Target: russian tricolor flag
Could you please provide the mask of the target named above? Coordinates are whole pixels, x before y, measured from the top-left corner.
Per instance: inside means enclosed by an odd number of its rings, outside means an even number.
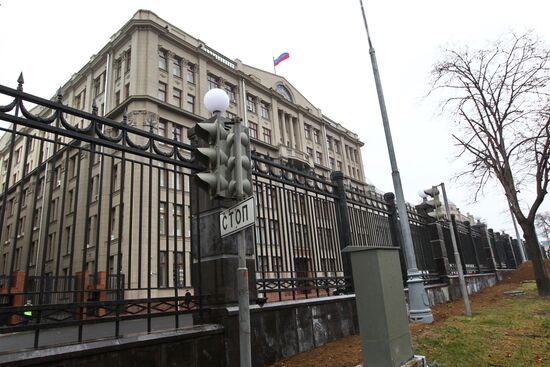
[[[274,60],[274,66],[276,66],[281,62],[289,58],[289,54],[290,53],[286,52],[284,53],[283,53],[278,57],[275,59]]]

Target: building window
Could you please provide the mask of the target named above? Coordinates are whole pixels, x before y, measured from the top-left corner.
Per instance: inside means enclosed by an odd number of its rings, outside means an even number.
[[[264,142],[271,144],[271,130],[264,127],[263,130],[263,138]]]
[[[320,131],[317,129],[313,129],[313,134],[315,143],[319,144],[320,142]]]
[[[249,123],[249,129],[250,137],[253,138],[257,139],[258,137],[258,126],[256,123],[250,122]]]
[[[311,157],[313,157],[313,149],[309,147],[305,148],[307,149],[307,155]]]
[[[327,138],[328,150],[333,151],[333,141],[332,137],[328,136]]]
[[[251,95],[247,95],[247,110],[253,113],[256,113],[257,109],[256,103],[256,99],[255,97]]]
[[[187,81],[190,83],[195,84],[195,65],[191,63],[187,63]]]
[[[225,83],[224,88],[229,97],[231,103],[236,103],[236,99],[235,86],[232,85],[228,83]]]
[[[336,153],[339,154],[341,153],[340,142],[338,141],[336,141],[334,142]]]
[[[175,140],[180,141],[181,143],[182,139],[182,130],[181,126],[175,125],[174,126],[174,136]]]
[[[160,202],[159,205],[159,234],[164,236],[167,232],[167,225],[168,223],[166,219],[166,202]]]
[[[94,97],[99,95],[104,92],[105,88],[104,81],[102,84],[102,80],[104,80],[105,74],[106,73],[102,73],[101,75],[94,79],[93,85],[94,91]]]
[[[186,111],[194,113],[195,98],[193,95],[188,94],[187,96],[186,103]]]
[[[166,91],[167,85],[164,83],[163,82],[159,82],[158,93],[158,98],[163,101],[166,101]]]
[[[311,126],[307,124],[305,124],[304,127],[305,138],[309,140],[311,140]]]
[[[176,234],[177,236],[181,236],[183,232],[183,206],[180,204],[174,204],[175,226],[176,224]]]
[[[181,107],[181,98],[182,92],[180,89],[174,88],[173,89],[173,104],[179,107]]]
[[[130,49],[126,51],[125,60],[125,73],[128,73],[131,69],[131,51]]]
[[[158,124],[158,135],[165,137],[166,135],[166,122],[161,120]]]
[[[120,91],[117,91],[115,94],[115,106],[118,106],[120,103],[121,99],[120,95]]]
[[[219,79],[218,77],[211,74],[208,74],[207,77],[208,87],[209,91],[210,89],[219,88]]]
[[[176,77],[181,78],[182,74],[181,67],[181,60],[178,58],[174,58],[173,61],[173,75]]]
[[[322,160],[322,153],[320,152],[316,152],[316,162],[317,164],[321,164],[323,163]]]
[[[180,251],[179,251],[177,252],[176,253],[176,266],[177,286],[181,288],[185,286],[184,269],[184,253]]]
[[[270,120],[269,113],[269,104],[263,101],[261,101],[260,104],[260,112],[261,117],[267,120]]]
[[[130,95],[130,83],[127,83],[125,86],[125,98],[128,98]]]
[[[116,80],[120,79],[120,78],[122,74],[122,59],[120,58],[116,60],[115,61],[115,78]]]
[[[341,161],[337,161],[337,163],[338,171],[342,171],[342,163]]]
[[[237,115],[229,111],[226,111],[226,117],[231,120],[235,119],[237,116]]]
[[[276,92],[280,94],[285,99],[291,102],[292,102],[292,98],[288,89],[283,86],[284,85],[279,84],[276,88]]]
[[[159,52],[159,69],[166,71],[167,69],[167,54],[165,50],[163,50],[159,49],[158,54]]]

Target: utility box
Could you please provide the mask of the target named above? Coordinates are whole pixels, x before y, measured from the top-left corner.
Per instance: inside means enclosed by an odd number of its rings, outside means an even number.
[[[414,358],[410,333],[398,249],[394,247],[369,247],[349,246],[341,251],[350,253],[356,298],[356,302],[359,324],[364,367],[401,367]]]

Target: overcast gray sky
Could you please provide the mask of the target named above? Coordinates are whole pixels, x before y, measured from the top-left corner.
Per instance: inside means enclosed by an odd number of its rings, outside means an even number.
[[[15,87],[20,70],[25,74],[25,91],[48,98],[74,73],[78,71],[138,9],[148,9],[227,56],[240,59],[247,64],[272,72],[272,57],[284,52],[290,52],[290,58],[279,65],[277,70],[328,116],[358,134],[365,145],[362,151],[366,175],[380,190],[393,191],[390,169],[364,29],[358,0],[284,0],[270,1],[248,0],[112,1],[0,0],[0,84]],[[475,0],[450,1],[434,0],[364,0],[371,35],[376,51],[400,170],[407,201],[419,203],[418,190],[445,181],[451,198],[462,211],[480,215],[497,231],[504,229],[511,234],[513,230],[505,199],[498,185],[494,182],[476,204],[470,192],[450,179],[464,164],[454,159],[456,152],[451,139],[452,124],[448,116],[440,114],[436,97],[423,98],[429,90],[429,70],[440,57],[444,47],[478,47],[506,32],[532,30],[543,39],[550,41],[548,22],[550,5],[547,1]],[[547,198],[542,210],[550,210]]]

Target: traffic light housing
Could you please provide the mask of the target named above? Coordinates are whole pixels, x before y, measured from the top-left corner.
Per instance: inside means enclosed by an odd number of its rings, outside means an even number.
[[[445,212],[443,209],[442,204],[440,198],[440,193],[437,187],[434,186],[430,188],[425,190],[424,189],[424,193],[432,198],[432,199],[425,202],[427,214],[437,220],[443,219],[445,216]]]
[[[251,166],[250,143],[249,131],[248,127],[243,126],[240,121],[236,120],[227,137],[227,144],[229,155],[227,163],[227,170],[226,175],[228,183],[227,194],[231,197],[242,199],[249,196],[252,196],[253,192],[251,177]]]
[[[197,178],[202,182],[208,185],[210,189],[210,193],[213,198],[222,197],[229,197],[227,193],[228,182],[226,176],[228,156],[228,152],[227,137],[229,133],[225,125],[224,118],[217,114],[200,123],[197,123],[193,133],[209,144],[208,146],[196,148],[196,158],[199,164],[204,167],[204,171],[196,174]]]

